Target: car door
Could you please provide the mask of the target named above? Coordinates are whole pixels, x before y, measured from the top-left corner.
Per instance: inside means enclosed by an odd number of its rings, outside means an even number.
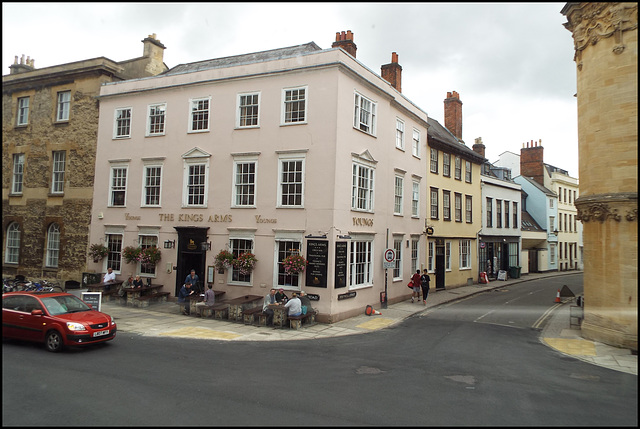
[[[25,296],[21,296],[23,302],[21,304],[20,311],[18,313],[18,324],[22,332],[21,337],[28,340],[37,341],[43,341],[43,329],[44,317],[42,314],[38,315],[33,315],[30,313],[34,310],[42,310],[42,306],[36,297],[23,295]]]
[[[2,306],[2,331],[3,337],[10,338],[20,338],[19,319],[21,313],[20,309],[22,304],[21,296],[17,295],[3,295]]]

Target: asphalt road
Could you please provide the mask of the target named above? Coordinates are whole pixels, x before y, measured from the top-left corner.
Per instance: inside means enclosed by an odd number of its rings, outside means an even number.
[[[637,426],[637,376],[601,368],[560,354],[540,343],[538,329],[533,328],[552,303],[540,298],[535,289],[547,287],[527,282],[505,291],[486,293],[412,317],[394,327],[367,334],[308,341],[266,342],[233,342],[145,337],[125,333],[109,344],[57,354],[46,353],[40,346],[8,341],[3,346],[3,425],[91,426],[95,425],[118,426],[214,425],[227,426],[376,425],[393,426],[406,425],[615,426]]]

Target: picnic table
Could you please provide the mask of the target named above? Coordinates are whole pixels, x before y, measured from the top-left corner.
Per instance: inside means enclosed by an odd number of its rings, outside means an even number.
[[[199,302],[203,302],[204,300],[204,293],[202,294],[195,294],[191,295],[185,298],[189,300],[190,310],[191,314],[196,314],[196,304]],[[219,303],[219,298],[226,293],[224,292],[226,291],[214,290],[215,296],[215,300],[216,304]]]
[[[117,291],[124,280],[116,280],[113,282],[103,282],[95,284],[91,284],[86,286],[90,292],[100,292],[111,291],[115,289]]]
[[[150,297],[158,292],[164,285],[150,285],[146,286],[132,288],[123,288],[126,298],[126,305],[131,307],[135,306],[136,301],[139,301],[141,297],[146,296]]]
[[[247,295],[232,299],[226,302],[229,304],[229,314],[228,316],[229,320],[239,321],[243,321],[243,310],[255,307],[263,301],[264,297],[259,295]]]
[[[288,312],[288,308],[286,308],[284,304],[270,304],[267,308],[274,310],[273,323],[274,327],[282,328],[286,325]]]

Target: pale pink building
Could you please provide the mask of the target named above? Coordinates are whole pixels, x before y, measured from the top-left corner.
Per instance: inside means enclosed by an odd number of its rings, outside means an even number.
[[[100,92],[100,114],[90,243],[106,242],[111,251],[101,263],[88,262],[88,267],[103,273],[110,264],[121,278],[130,273],[140,273],[175,296],[191,268],[230,298],[250,294],[265,296],[272,287],[312,294],[319,321],[332,322],[364,312],[366,305],[380,306],[381,294],[387,289],[388,302],[407,298],[409,277],[424,265],[427,170],[427,114],[400,93],[400,68],[396,53],[381,72],[393,85],[356,60],[352,32],[338,33],[331,49],[320,49],[314,42],[291,47],[179,65],[156,77],[105,84]],[[249,250],[259,259],[250,275],[231,267],[221,272],[213,268],[215,255],[224,248],[238,255]],[[126,247],[158,245],[163,256],[154,270],[123,260],[121,251]],[[281,265],[282,258],[297,251],[311,261],[305,273],[287,276]],[[384,271],[384,254],[387,248],[395,249],[395,267]]]

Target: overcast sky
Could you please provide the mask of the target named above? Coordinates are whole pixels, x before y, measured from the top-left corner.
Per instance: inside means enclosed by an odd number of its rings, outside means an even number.
[[[524,142],[542,140],[545,162],[568,171],[571,176],[578,177],[576,74],[571,33],[562,26],[566,19],[560,12],[565,2],[552,3],[169,3],[2,3],[2,74],[7,75],[16,55],[33,58],[37,69],[102,56],[118,62],[142,56],[141,40],[154,32],[165,46],[164,61],[170,68],[179,64],[314,42],[323,49],[331,48],[336,32],[352,30],[357,48],[357,60],[379,75],[381,65],[391,62],[391,52],[397,52],[402,70],[402,94],[444,126],[444,100],[448,91],[457,91],[463,104],[463,139],[470,149],[476,137],[481,137],[486,147],[486,157],[493,163],[505,150],[519,154]]]

